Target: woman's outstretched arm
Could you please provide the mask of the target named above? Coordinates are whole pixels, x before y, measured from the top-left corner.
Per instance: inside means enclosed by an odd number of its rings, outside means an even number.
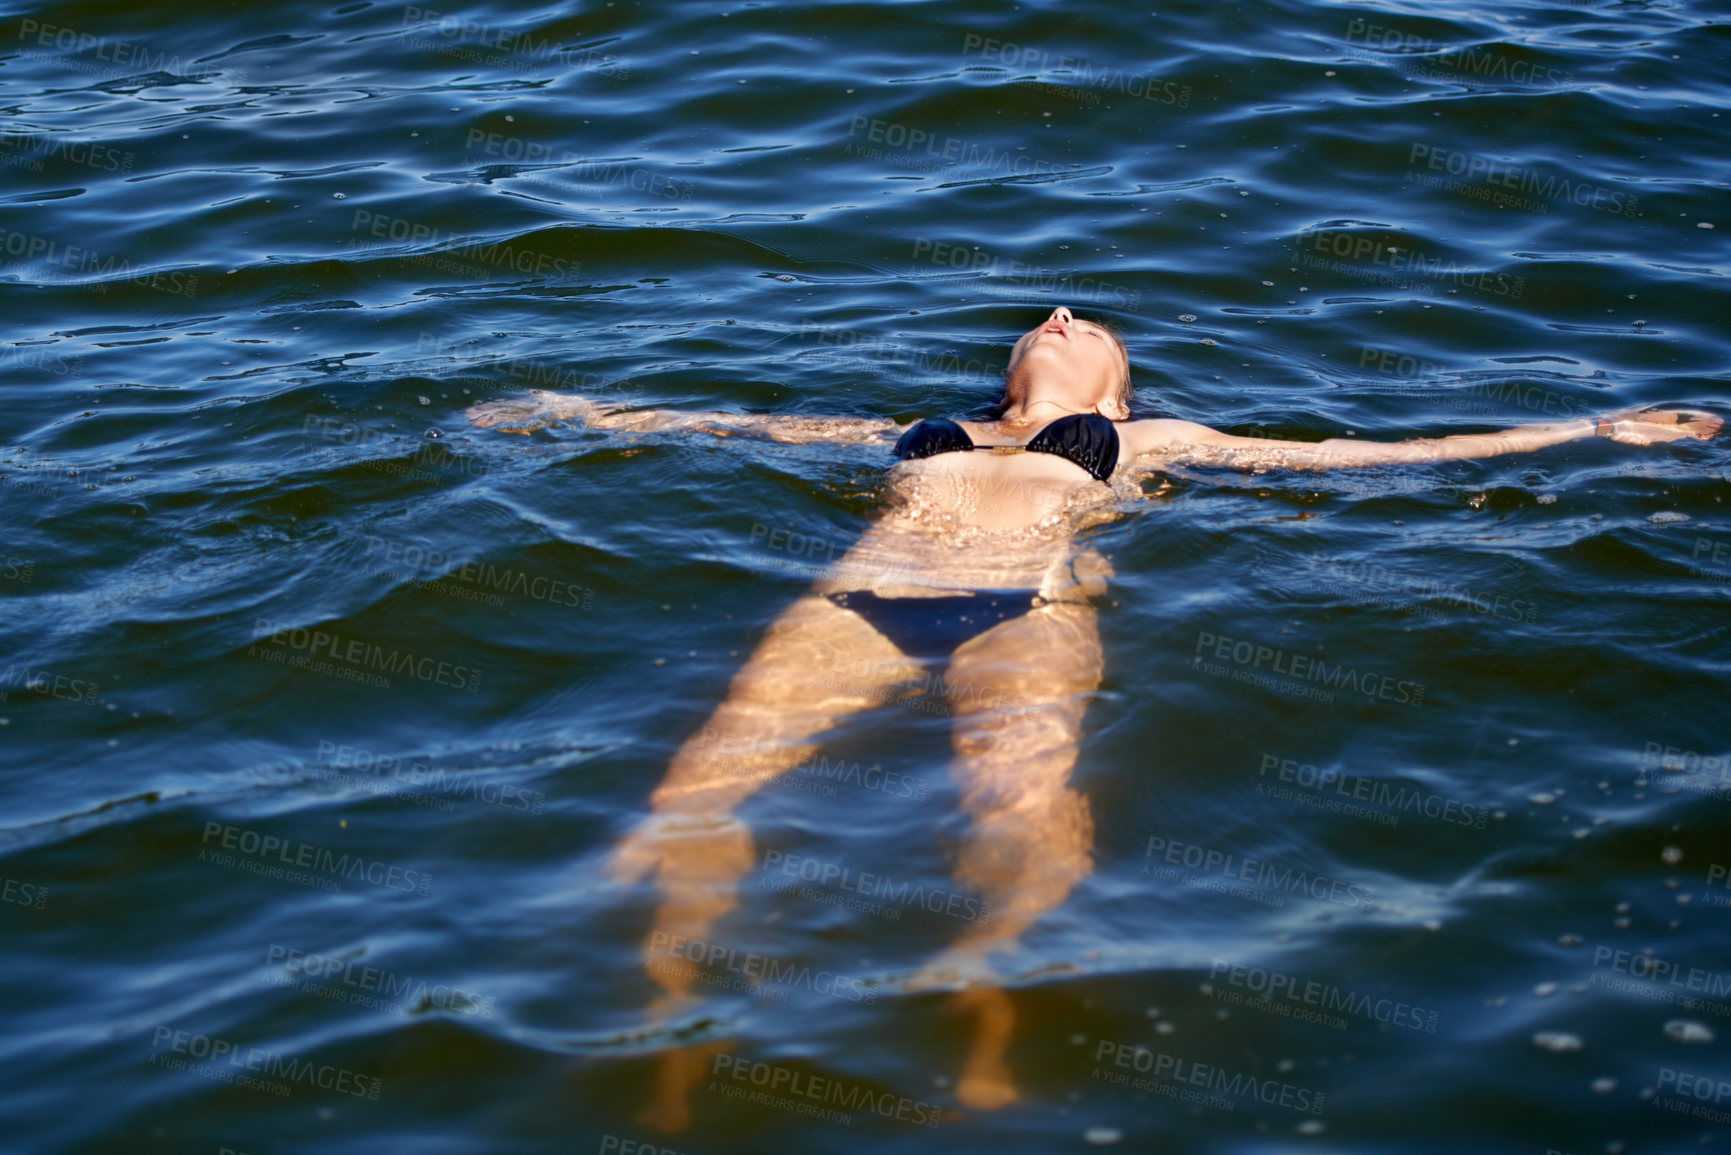
[[[502,431],[528,434],[551,423],[581,421],[589,427],[639,432],[690,430],[722,436],[755,436],[793,444],[828,442],[855,443],[892,442],[901,430],[888,418],[813,417],[794,415],[759,415],[653,409],[622,413],[623,403],[599,402],[572,394],[535,390],[525,399],[489,402],[473,406],[465,412],[470,421],[481,427],[498,426]]]
[[[1721,418],[1698,410],[1627,409],[1601,418],[1530,424],[1485,434],[1466,434],[1389,443],[1338,438],[1312,443],[1232,436],[1193,422],[1161,419],[1130,422],[1122,429],[1128,451],[1149,466],[1159,463],[1217,465],[1243,469],[1280,468],[1318,470],[1388,464],[1419,463],[1483,457],[1534,450],[1570,441],[1601,436],[1627,444],[1646,445],[1689,437],[1705,440],[1715,436],[1722,424]]]

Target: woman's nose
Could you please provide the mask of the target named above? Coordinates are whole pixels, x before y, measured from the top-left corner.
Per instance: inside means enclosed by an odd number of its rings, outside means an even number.
[[[1073,318],[1071,313],[1066,307],[1060,306],[1055,308],[1052,316],[1060,320],[1067,325],[1073,322]]]

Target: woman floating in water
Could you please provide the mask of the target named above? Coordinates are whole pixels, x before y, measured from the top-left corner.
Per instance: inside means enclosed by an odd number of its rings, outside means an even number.
[[[887,419],[635,411],[554,392],[469,410],[474,423],[526,433],[553,420],[582,419],[590,428],[764,436],[777,441],[891,444],[899,461],[888,473],[893,506],[821,580],[772,625],[705,726],[683,744],[649,801],[654,812],[613,851],[608,873],[621,883],[652,879],[661,898],[645,949],[649,973],[666,993],[653,1006],[660,1020],[690,1008],[698,971],[688,963],[657,956],[660,943],[706,940],[715,922],[737,905],[737,881],[756,865],[752,834],[734,815],[742,801],[813,755],[822,736],[848,716],[893,699],[897,688],[948,662],[941,686],[953,714],[951,771],[971,823],[955,865],[956,881],[989,904],[990,917],[971,920],[957,941],[904,989],[957,988],[957,1006],[977,1019],[957,1098],[977,1110],[1001,1107],[1018,1097],[1004,1059],[1015,1022],[1011,1000],[986,967],[986,957],[1009,947],[1090,873],[1093,823],[1087,800],[1070,786],[1086,700],[1102,680],[1102,650],[1091,598],[1103,592],[1110,570],[1096,551],[1077,551],[1075,534],[1115,505],[1114,484],[1175,464],[1310,470],[1490,457],[1600,436],[1636,446],[1715,435],[1721,419],[1698,411],[1626,410],[1606,417],[1533,424],[1492,433],[1384,443],[1339,438],[1312,443],[1237,437],[1183,419],[1130,420],[1130,359],[1116,334],[1061,307],[1017,341],[1009,358],[1000,418],[979,423],[930,418],[903,430]],[[648,1121],[676,1131],[688,1123],[688,1098],[720,1043],[665,1052]]]

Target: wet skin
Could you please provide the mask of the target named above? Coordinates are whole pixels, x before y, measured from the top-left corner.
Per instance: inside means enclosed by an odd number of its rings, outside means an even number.
[[[888,473],[889,509],[841,559],[770,627],[707,722],[680,747],[650,799],[651,813],[612,851],[606,871],[618,883],[652,883],[659,899],[644,950],[647,971],[663,991],[650,1011],[661,1022],[697,1006],[695,966],[671,961],[655,944],[709,939],[715,923],[738,905],[738,882],[759,859],[751,833],[734,815],[741,802],[813,754],[826,734],[852,714],[880,705],[924,669],[858,614],[823,596],[841,590],[870,590],[884,597],[930,597],[1015,589],[1039,594],[1041,605],[975,636],[956,650],[942,681],[952,716],[952,774],[970,823],[953,868],[958,888],[990,904],[991,918],[970,922],[950,948],[901,984],[903,990],[952,989],[952,1009],[971,1017],[975,1028],[955,1097],[974,1110],[1000,1107],[1018,1098],[1005,1058],[1014,1030],[1014,1006],[987,962],[1060,904],[1090,872],[1094,826],[1087,800],[1070,785],[1087,698],[1101,683],[1104,659],[1091,597],[1103,592],[1110,569],[1094,551],[1076,552],[1074,533],[1151,471],[1177,464],[1314,470],[1485,457],[1602,435],[1637,446],[1717,433],[1719,418],[1695,411],[1625,410],[1609,417],[1537,424],[1491,433],[1389,443],[1341,439],[1307,443],[1235,437],[1192,422],[1164,419],[1131,421],[1116,386],[1128,367],[1111,333],[1060,308],[1015,343],[1006,372],[1006,407],[999,421],[960,423],[978,447],[1022,447],[1048,423],[1070,413],[1098,413],[1117,422],[1121,457],[1107,485],[1059,455],[1022,452],[955,452],[895,464]],[[527,400],[483,404],[468,411],[475,424],[526,433],[553,421],[582,420],[593,429],[683,430],[802,443],[830,441],[892,445],[903,429],[888,420],[637,411],[540,391]],[[652,1104],[640,1119],[672,1133],[689,1124],[689,1096],[722,1043],[664,1051]]]

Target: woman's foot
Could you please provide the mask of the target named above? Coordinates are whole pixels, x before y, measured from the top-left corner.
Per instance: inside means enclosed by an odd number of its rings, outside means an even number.
[[[722,1041],[664,1052],[657,1063],[654,1094],[650,1105],[634,1118],[637,1123],[671,1134],[683,1131],[689,1126],[691,1113],[690,1095],[706,1076],[714,1056],[725,1051],[731,1045]]]
[[[1006,1058],[1015,1023],[1014,1009],[1008,992],[999,987],[979,987],[956,994],[951,1005],[956,1009],[973,1013],[975,1024],[969,1054],[957,1087],[957,1099],[966,1106],[982,1111],[999,1109],[1019,1099]]]

